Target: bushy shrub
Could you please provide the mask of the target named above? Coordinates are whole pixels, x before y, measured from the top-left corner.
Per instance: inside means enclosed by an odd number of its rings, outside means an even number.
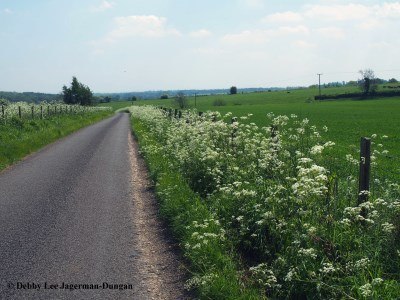
[[[220,98],[218,98],[213,101],[213,106],[225,106],[227,104],[225,100]]]

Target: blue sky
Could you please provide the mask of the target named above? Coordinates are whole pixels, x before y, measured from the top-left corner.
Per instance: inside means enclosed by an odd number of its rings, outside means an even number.
[[[257,87],[311,85],[317,82],[317,73],[323,73],[322,82],[358,79],[359,69],[372,68],[378,77],[388,79],[392,77],[400,79],[400,1],[356,1],[316,0],[312,1],[266,0],[101,0],[70,1],[54,0],[0,0],[0,90],[13,91],[60,92],[63,84],[69,84],[73,75],[96,92],[115,92],[172,89],[226,88],[235,85],[239,87]]]

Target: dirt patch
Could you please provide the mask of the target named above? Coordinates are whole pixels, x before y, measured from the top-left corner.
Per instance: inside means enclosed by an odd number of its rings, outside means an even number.
[[[137,141],[129,134],[130,159],[132,171],[132,185],[133,209],[132,214],[137,242],[135,246],[136,250],[137,262],[140,278],[142,278],[141,284],[147,291],[145,291],[146,299],[193,299],[184,289],[184,283],[187,277],[178,245],[169,235],[165,225],[159,218],[158,213],[158,203],[152,190],[152,186],[144,160],[139,154]]]

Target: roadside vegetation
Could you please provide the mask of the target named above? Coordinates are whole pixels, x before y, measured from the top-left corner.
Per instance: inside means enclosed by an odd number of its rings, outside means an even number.
[[[108,108],[94,107],[74,105],[67,105],[60,103],[52,103],[30,104],[23,102],[9,103],[3,100],[0,106],[0,170],[14,163],[29,154],[52,142],[73,132],[81,128],[94,123],[112,114],[112,110]]]
[[[316,126],[312,117],[308,118],[308,103],[270,103],[271,107],[295,111],[285,115],[266,113],[267,103],[263,108],[263,120],[257,119],[247,110],[259,111],[262,107],[254,103],[269,93],[265,93],[249,101],[247,109],[237,110],[240,114],[208,112],[199,117],[197,112],[186,111],[181,119],[169,117],[166,111],[153,107],[131,107],[133,129],[137,137],[154,179],[162,213],[170,222],[192,266],[193,275],[186,287],[196,289],[201,298],[226,299],[278,298],[283,299],[395,299],[400,296],[400,188],[398,175],[394,171],[399,168],[400,161],[389,155],[386,145],[390,140],[398,145],[398,128],[386,133],[384,125],[367,134],[368,126],[360,130],[360,124],[352,123],[357,135],[350,138],[359,140],[361,132],[373,140],[371,187],[366,200],[360,203],[358,187],[359,154],[357,147],[345,147],[342,138],[339,144],[330,134],[330,125],[343,132],[344,126],[319,117]],[[314,110],[326,116],[333,113],[332,108],[341,113],[340,120],[350,113],[347,106],[335,105]],[[392,172],[385,172],[384,166],[392,164]],[[335,102],[317,103],[314,107]],[[301,114],[295,112],[302,106]],[[364,116],[365,122],[372,121]]]

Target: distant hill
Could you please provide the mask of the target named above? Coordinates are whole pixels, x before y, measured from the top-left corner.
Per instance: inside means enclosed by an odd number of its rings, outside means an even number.
[[[229,93],[229,89],[193,89],[189,90],[159,90],[155,91],[133,92],[109,93],[94,93],[94,95],[97,99],[98,102],[102,102],[101,100],[105,97],[111,98],[111,101],[126,100],[130,100],[134,96],[140,99],[158,99],[163,95],[167,95],[170,97],[174,97],[177,93],[182,92],[187,96],[193,96],[196,94],[197,96],[227,94]],[[20,93],[16,92],[12,92],[0,91],[0,98],[6,99],[12,102],[16,102],[21,101],[38,103],[44,101],[48,102],[55,101],[62,101],[63,99],[62,94],[34,93],[36,92],[24,92]],[[273,91],[282,90],[285,88],[274,87],[269,88],[244,88],[242,89],[238,88],[238,93],[250,93],[268,91]]]
[[[190,90],[162,90],[154,91],[134,92],[112,93],[95,93],[94,96],[104,97],[108,96],[113,100],[130,100],[134,96],[140,99],[155,99],[159,98],[163,95],[168,95],[169,97],[173,97],[179,92],[183,92],[187,96],[194,96],[195,94],[199,96],[206,95],[212,95],[225,94],[229,93],[229,89],[201,89],[199,90],[194,89]],[[238,88],[238,93],[246,93],[261,92],[270,90],[272,91],[279,90],[283,90],[284,88],[273,87],[271,88],[244,88],[242,89]]]
[[[49,102],[54,101],[58,101],[62,100],[62,96],[59,94],[36,93],[34,92],[25,92],[21,93],[15,92],[10,92],[0,91],[0,99],[6,99],[10,101],[11,102],[16,102],[21,101],[28,102],[33,103],[31,102],[38,103],[44,101]]]

